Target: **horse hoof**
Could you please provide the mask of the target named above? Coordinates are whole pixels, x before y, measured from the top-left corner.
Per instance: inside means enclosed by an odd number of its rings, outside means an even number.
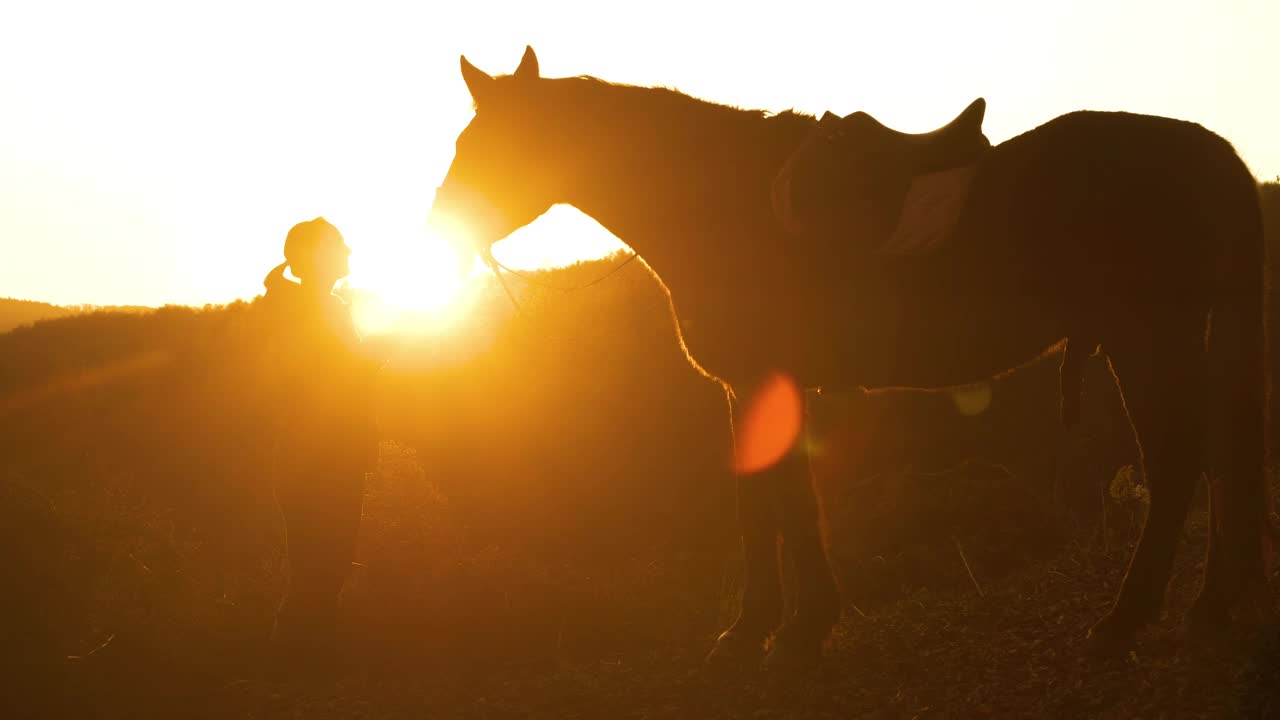
[[[1122,628],[1110,615],[1093,626],[1086,637],[1086,654],[1092,657],[1101,658],[1111,658],[1120,657],[1134,649],[1136,644],[1134,630]]]
[[[764,669],[773,676],[796,676],[806,674],[818,666],[822,659],[822,641],[810,638],[802,638],[793,633],[782,632],[777,635],[764,661]]]
[[[705,669],[716,674],[737,674],[757,667],[763,654],[763,640],[752,641],[731,630],[721,634],[704,662]]]

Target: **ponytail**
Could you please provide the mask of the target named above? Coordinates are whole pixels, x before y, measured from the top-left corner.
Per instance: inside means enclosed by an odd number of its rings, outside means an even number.
[[[268,292],[280,286],[281,283],[290,283],[284,276],[284,271],[289,264],[287,260],[278,265],[269,272],[263,279],[263,284]]]

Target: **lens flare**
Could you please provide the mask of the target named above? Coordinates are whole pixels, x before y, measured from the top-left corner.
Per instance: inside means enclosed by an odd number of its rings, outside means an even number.
[[[974,416],[984,413],[989,407],[992,400],[992,387],[988,382],[956,389],[951,391],[951,398],[958,412],[966,416]]]
[[[745,410],[736,426],[733,467],[737,474],[750,474],[765,470],[777,463],[794,447],[803,429],[803,399],[800,389],[791,377],[783,373],[775,373],[763,383],[744,405]]]

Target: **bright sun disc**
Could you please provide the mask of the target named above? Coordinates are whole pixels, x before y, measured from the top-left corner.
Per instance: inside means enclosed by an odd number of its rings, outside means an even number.
[[[353,310],[356,321],[363,332],[434,332],[448,326],[463,312],[461,297],[469,279],[459,273],[459,264],[449,243],[439,236],[424,232],[372,248],[363,249],[352,255],[350,285],[358,294]]]

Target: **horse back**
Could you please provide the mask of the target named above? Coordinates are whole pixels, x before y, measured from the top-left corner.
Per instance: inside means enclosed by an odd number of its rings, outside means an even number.
[[[1074,337],[1095,343],[1141,331],[1178,313],[1203,320],[1219,287],[1260,262],[1262,238],[1255,228],[1258,209],[1256,182],[1229,143],[1195,123],[1146,115],[1086,111],[1067,114],[990,149],[979,163],[952,238],[930,256],[870,259],[860,274],[873,295],[851,298],[849,315],[860,328],[840,351],[843,366],[865,368],[849,379],[855,384],[933,387],[980,380],[1022,364],[1064,338]],[[864,348],[873,337],[881,351],[869,358]]]
[[[961,253],[968,247],[986,254],[1014,253],[1021,259],[1048,251],[1052,262],[1058,262],[1056,243],[1067,243],[1095,261],[1129,250],[1140,253],[1151,251],[1153,243],[1164,247],[1161,254],[1204,251],[1210,236],[1230,232],[1234,215],[1257,201],[1255,180],[1228,142],[1197,124],[1168,118],[1119,112],[1082,111],[1067,114],[994,147],[980,163],[953,249]],[[1195,241],[1173,248],[1168,240],[1178,237]]]
[[[1031,301],[1045,310],[1067,311],[1090,299],[1133,307],[1135,298],[1148,303],[1209,298],[1215,272],[1233,270],[1237,257],[1252,257],[1261,241],[1251,229],[1259,208],[1255,180],[1228,142],[1197,124],[1168,118],[1111,112],[1075,112],[993,147],[980,164],[953,239],[931,262],[930,282],[955,291],[978,282],[991,289],[995,301]]]

